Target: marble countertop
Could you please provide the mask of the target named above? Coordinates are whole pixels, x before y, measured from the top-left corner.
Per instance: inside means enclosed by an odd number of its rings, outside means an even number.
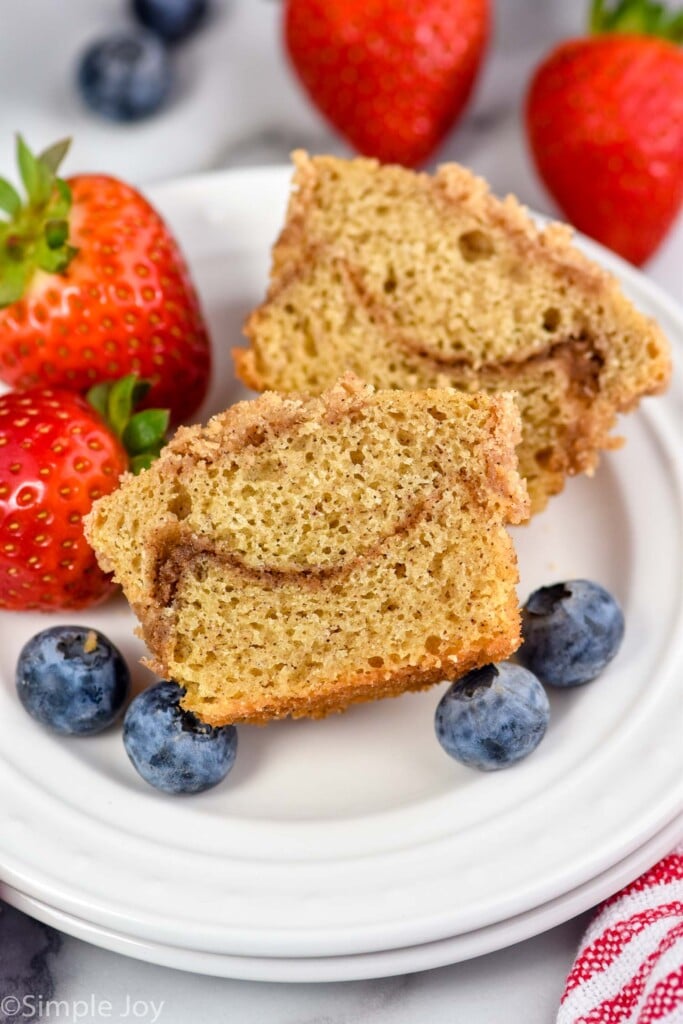
[[[0,36],[0,173],[12,174],[14,132],[20,128],[37,148],[66,133],[76,137],[70,167],[108,170],[143,184],[192,171],[228,166],[283,162],[291,148],[300,144],[314,151],[347,151],[324,127],[295,84],[279,46],[280,5],[269,0],[234,0],[218,4],[211,25],[179,54],[176,94],[167,112],[147,124],[127,128],[107,125],[84,112],[73,89],[74,57],[90,37],[126,21],[124,0],[3,0],[4,31]],[[272,1024],[406,1024],[418,1021],[433,1024],[546,1024],[554,1019],[564,980],[587,916],[512,948],[459,965],[405,977],[334,985],[278,985],[219,980],[186,974],[127,959],[58,934],[4,906],[0,915],[0,1024],[21,1020],[97,1021],[101,1019],[179,1022],[228,1019],[243,1024],[266,1020]],[[492,52],[467,116],[437,156],[458,159],[488,178],[497,192],[515,192],[524,202],[543,212],[555,212],[531,169],[520,125],[520,105],[530,69],[555,40],[579,30],[584,6],[556,0],[499,0]],[[683,219],[645,271],[680,301],[683,297]],[[1,996],[29,997],[21,1016],[10,1013]]]

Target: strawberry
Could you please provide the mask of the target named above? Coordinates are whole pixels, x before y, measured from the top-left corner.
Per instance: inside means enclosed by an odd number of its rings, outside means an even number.
[[[97,498],[113,490],[125,469],[137,471],[147,466],[159,451],[168,423],[167,411],[150,409],[131,415],[133,401],[144,394],[145,386],[130,375],[113,385],[99,385],[90,394],[92,404],[71,391],[41,387],[0,395],[0,608],[16,610],[47,610],[83,608],[99,602],[110,594],[114,584],[100,569],[83,533],[82,520]],[[109,415],[106,421],[96,407]]]
[[[538,171],[563,212],[575,226],[639,266],[652,255],[668,231],[683,202],[683,52],[674,42],[683,40],[683,11],[676,14],[649,0],[624,0],[608,11],[603,0],[594,0],[591,24],[594,35],[561,43],[536,71],[528,93],[526,115],[528,137]]]
[[[413,167],[425,161],[452,127],[468,100],[482,59],[489,30],[489,0],[424,0],[420,3],[395,4],[389,0],[288,0],[285,11],[285,41],[292,63],[311,98],[328,120],[363,154]]]
[[[40,383],[82,392],[96,382],[135,373],[152,381],[147,403],[170,407],[175,423],[195,413],[206,393],[210,370],[209,343],[198,302],[179,248],[159,215],[133,187],[113,178],[99,175],[80,175],[66,182],[55,175],[69,142],[59,143],[36,158],[19,137],[18,160],[27,198],[26,205],[10,183],[0,178],[0,207],[9,217],[0,223],[0,379],[16,387],[29,387]]]

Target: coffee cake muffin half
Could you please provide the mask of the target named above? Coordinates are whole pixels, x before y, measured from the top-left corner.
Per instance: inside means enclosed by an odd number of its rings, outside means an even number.
[[[294,154],[296,170],[285,226],[274,248],[269,292],[264,304],[251,315],[245,328],[251,347],[234,353],[238,375],[252,388],[318,393],[348,369],[380,388],[454,387],[463,390],[516,390],[524,426],[519,468],[527,480],[534,513],[563,487],[566,475],[595,471],[600,451],[620,444],[610,433],[618,413],[632,409],[642,396],[662,391],[670,374],[668,344],[657,326],[638,312],[622,293],[616,280],[570,244],[571,230],[556,224],[541,231],[514,198],[493,198],[484,182],[456,164],[444,165],[432,176],[364,159],[310,158],[300,151]]]
[[[317,399],[269,393],[214,417],[205,427],[182,428],[148,471],[123,478],[120,489],[96,503],[85,528],[103,568],[114,573],[139,619],[154,671],[186,687],[185,706],[209,723],[260,722],[285,716],[321,716],[356,702],[394,695],[460,676],[475,666],[506,658],[519,646],[516,557],[504,525],[525,519],[528,509],[526,489],[518,474],[515,448],[520,432],[518,411],[511,395],[469,395],[446,390],[417,392],[377,391],[349,375]]]

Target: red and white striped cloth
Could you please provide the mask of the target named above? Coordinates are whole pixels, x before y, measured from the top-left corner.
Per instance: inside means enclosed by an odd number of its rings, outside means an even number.
[[[635,881],[602,905],[583,938],[576,960],[567,980],[556,1024],[683,1024],[683,844]]]

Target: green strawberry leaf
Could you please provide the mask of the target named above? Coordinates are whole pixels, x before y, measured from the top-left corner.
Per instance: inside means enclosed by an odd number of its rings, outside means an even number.
[[[44,230],[45,239],[50,249],[57,249],[64,245],[68,237],[68,223],[64,220],[50,220],[46,222]]]
[[[157,456],[155,453],[146,453],[138,455],[132,457],[130,461],[130,470],[134,475],[138,475],[143,470],[149,469],[155,460]]]
[[[0,209],[8,214],[12,217],[16,217],[22,209],[21,197],[14,187],[6,180],[0,177]]]
[[[27,279],[28,273],[25,263],[8,260],[2,266],[0,276],[0,309],[8,306],[20,299],[23,294]]]
[[[86,398],[90,405],[98,412],[102,419],[106,420],[107,416],[109,395],[113,384],[109,382],[103,382],[92,386],[86,394]]]
[[[108,426],[121,440],[129,456],[129,468],[134,474],[149,467],[158,456],[165,443],[165,436],[168,429],[170,414],[168,410],[150,409],[133,413],[134,406],[145,397],[151,386],[151,382],[131,374],[113,382],[101,382],[91,387],[86,396],[90,404],[99,414]]]
[[[19,166],[22,179],[31,205],[35,207],[43,206],[49,199],[52,193],[54,182],[54,175],[48,166],[36,158],[23,139],[21,135],[17,135],[17,149]]]
[[[72,195],[70,187],[64,180],[57,178],[55,181],[55,191],[52,199],[47,209],[47,213],[51,219],[67,219],[72,205]]]
[[[41,242],[37,245],[34,257],[36,265],[42,270],[48,273],[57,274],[61,273],[67,268],[69,260],[67,255],[60,250],[51,249],[46,245]]]
[[[155,448],[162,442],[168,428],[169,420],[169,411],[159,409],[151,409],[137,413],[131,417],[123,432],[122,440],[128,452],[134,455],[146,453]]]
[[[62,273],[67,269],[77,250],[67,244],[63,243],[61,245],[51,246],[48,239],[44,237],[36,241],[33,252],[33,262],[41,269],[49,273]]]
[[[606,0],[593,0],[591,8],[589,25],[592,33],[625,33],[655,36],[678,42],[683,41],[683,12],[680,8],[674,12],[665,5],[654,0],[617,0],[616,6]]]
[[[39,188],[39,176],[38,163],[30,150],[24,141],[21,135],[17,135],[17,157],[22,181],[30,202],[35,203]]]
[[[125,427],[130,419],[133,407],[133,396],[137,381],[137,375],[130,374],[115,382],[112,387],[108,397],[107,418],[109,424],[118,437],[122,437]]]
[[[48,203],[54,188],[54,176],[44,164],[37,162],[39,185],[38,184],[37,205],[41,207]]]
[[[671,40],[678,43],[683,43],[683,10],[681,12],[673,15],[669,20],[668,37]]]
[[[49,147],[37,158],[19,133],[16,140],[19,171],[28,198],[23,199],[11,183],[0,178],[0,278],[3,282],[3,304],[22,297],[16,290],[22,281],[24,292],[34,272],[38,269],[54,274],[63,274],[77,253],[77,249],[69,243],[69,217],[72,204],[72,193],[66,182],[55,177],[55,173],[68,148],[69,140],[63,140]],[[23,262],[27,269],[21,274],[15,271],[8,277],[7,264]]]
[[[71,145],[71,138],[65,138],[53,144],[42,152],[37,159],[41,163],[50,171],[53,176],[56,175],[58,169],[65,157]]]

